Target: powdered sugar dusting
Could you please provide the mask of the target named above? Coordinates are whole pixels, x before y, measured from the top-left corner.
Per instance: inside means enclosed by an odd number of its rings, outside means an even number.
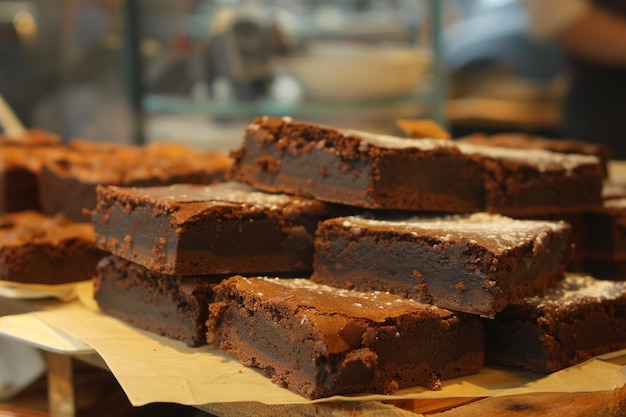
[[[608,300],[626,297],[626,282],[618,281],[611,281],[599,280],[587,275],[577,274],[568,274],[564,280],[555,287],[549,289],[544,297],[533,297],[525,300],[525,302],[534,305],[541,305],[547,303],[553,303],[564,304],[580,302],[581,299]]]
[[[360,147],[360,149],[366,150],[368,144],[384,148],[400,149],[415,148],[425,150],[430,150],[440,146],[453,146],[451,141],[442,139],[414,139],[397,137],[389,135],[377,134],[351,129],[339,129],[345,136],[354,136],[359,138],[364,142]]]
[[[596,164],[600,164],[600,160],[597,156],[574,154],[569,154],[554,152],[543,149],[527,149],[505,148],[490,146],[477,145],[466,143],[457,143],[458,148],[465,154],[475,154],[496,159],[502,159],[525,163],[536,166],[539,170],[544,171],[556,169],[564,169],[568,172],[581,165]]]
[[[281,301],[296,304],[301,311],[311,308],[321,314],[342,314],[352,317],[361,317],[377,321],[384,321],[387,317],[419,311],[426,312],[440,316],[446,316],[451,314],[448,310],[385,292],[375,291],[362,292],[328,286],[316,283],[308,279],[298,278],[253,277],[244,281],[247,285],[239,288],[255,293],[262,290],[267,298],[275,302]]]
[[[584,165],[596,165],[600,163],[600,159],[596,156],[588,155],[559,153],[543,149],[521,149],[479,145],[442,139],[412,139],[372,133],[349,129],[340,130],[343,134],[358,137],[365,142],[382,148],[399,149],[415,148],[427,151],[439,147],[457,148],[461,153],[468,155],[478,155],[498,159],[513,161],[534,166],[540,171],[557,170],[563,170],[570,172],[577,167]]]
[[[149,187],[141,188],[140,191],[146,195],[164,199],[173,202],[206,202],[215,204],[226,203],[258,205],[273,209],[283,206],[291,201],[291,197],[284,194],[272,194],[256,191],[251,187],[244,184],[233,182],[229,182],[206,186],[202,186],[183,184],[159,187]]]
[[[340,219],[342,226],[349,229],[357,228],[361,231],[365,228],[377,230],[385,229],[400,233],[405,233],[415,237],[426,235],[445,241],[461,240],[494,248],[496,250],[504,251],[517,246],[524,241],[531,239],[540,245],[545,238],[548,231],[561,231],[567,226],[562,222],[541,221],[529,220],[518,220],[495,214],[481,213],[476,213],[468,215],[455,215],[436,217],[412,217],[401,220],[387,220],[371,219],[355,216],[345,217]]]

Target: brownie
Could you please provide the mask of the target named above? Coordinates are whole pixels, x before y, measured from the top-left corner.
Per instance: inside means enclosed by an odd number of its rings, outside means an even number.
[[[612,156],[610,148],[604,144],[594,143],[571,139],[557,139],[542,136],[516,132],[506,132],[489,135],[478,133],[456,139],[456,141],[482,145],[521,149],[544,149],[560,153],[590,155],[598,157],[602,164],[604,175],[608,177],[608,163]]]
[[[518,366],[528,370],[542,372],[553,372],[584,361],[594,356],[626,348],[626,282],[602,281],[586,275],[569,275],[556,288],[551,288],[545,296],[527,298],[509,306],[501,312],[492,320],[484,320],[486,360],[491,363]]]
[[[24,135],[18,136],[10,136],[0,133],[0,146],[25,146],[27,147],[34,146],[38,147],[43,146],[56,146],[61,145],[62,141],[60,136],[52,132],[39,128],[29,128],[24,133]]]
[[[94,279],[94,298],[103,312],[142,329],[184,342],[191,347],[206,344],[206,321],[208,317],[208,306],[213,297],[213,287],[221,278],[201,275],[197,276],[167,275],[154,272],[132,262],[111,255],[102,259],[97,266],[97,273]]]
[[[525,217],[516,217],[521,220],[564,221],[571,226],[570,239],[570,244],[572,248],[566,267],[566,271],[571,272],[578,272],[585,271],[588,257],[589,245],[589,234],[588,215],[585,211],[578,213],[569,213],[555,214],[537,215]]]
[[[602,210],[591,211],[586,214],[588,231],[587,269],[601,278],[610,279],[626,279],[625,270],[620,264],[626,264],[626,198],[614,198],[605,200]]]
[[[41,178],[42,186],[41,191],[42,211],[49,215],[60,213],[75,221],[88,221],[88,216],[84,214],[84,209],[94,209],[96,202],[96,185],[146,186],[166,185],[180,183],[206,184],[224,180],[231,167],[232,161],[227,155],[219,152],[205,152],[181,145],[169,143],[157,143],[141,146],[83,141],[74,141],[64,156],[49,162],[43,168]]]
[[[233,172],[235,178],[266,191],[306,196],[330,202],[377,209],[397,209],[455,211],[463,212],[480,210],[483,205],[483,189],[480,170],[477,165],[463,156],[460,151],[446,140],[428,139],[415,140],[387,137],[378,137],[306,123],[282,119],[265,117],[257,118],[247,127],[241,148],[231,153],[235,161]],[[447,172],[438,176],[437,172]]]
[[[15,213],[6,213],[0,219],[0,280],[29,284],[60,284],[91,279],[95,273],[96,264],[106,254],[95,247],[93,225],[89,223],[74,223],[61,216],[48,217],[33,211],[23,211]]]
[[[556,153],[541,149],[520,149],[504,148],[458,143],[463,152],[480,162],[483,167],[486,211],[511,216],[525,216],[578,213],[598,209],[602,204],[603,168],[598,157],[585,155]]]
[[[134,145],[122,143],[102,141],[96,141],[85,139],[74,138],[68,142],[68,146],[71,150],[86,154],[105,154],[109,153],[113,154],[126,151],[133,151],[143,148],[138,148]],[[155,145],[147,145],[151,147]]]
[[[589,233],[589,249],[588,257],[592,259],[618,261],[626,261],[626,198],[617,198],[604,201],[603,209],[587,213]]]
[[[39,178],[43,165],[49,160],[59,157],[63,152],[63,147],[46,144],[39,146],[36,142],[32,144],[14,144],[8,141],[0,141],[0,213],[14,212],[26,210],[41,211],[41,204],[39,196]]]
[[[334,128],[282,118],[261,117],[255,119],[246,129],[242,146],[230,153],[234,159],[233,174],[235,178],[263,190],[311,197],[325,201],[375,209],[414,210],[458,213],[484,211],[513,215],[577,212],[600,206],[603,173],[600,161],[596,156],[562,154],[539,149],[524,150],[475,145],[442,139],[409,139]]]
[[[39,199],[39,185],[38,178],[42,166],[47,159],[55,157],[61,152],[61,138],[57,135],[42,129],[32,128],[26,130],[24,135],[16,137],[0,134],[0,213],[12,212],[26,210],[41,210],[41,205]]]
[[[193,274],[270,273],[293,272],[308,273],[312,270],[313,236],[319,220],[331,215],[332,211],[322,202],[284,195],[259,192],[244,184],[228,182],[206,186],[185,184],[159,187],[136,187],[98,186],[98,203],[92,215],[97,236],[96,243],[102,249],[161,273],[186,275]]]
[[[351,216],[333,218],[321,222],[316,232],[313,281],[342,288],[352,288],[362,291],[376,290],[390,292],[449,309],[491,317],[507,305],[526,296],[540,294],[549,286],[562,279],[570,250],[569,244],[570,226],[564,222],[517,220],[498,215],[476,213],[471,215],[444,216],[440,217],[370,218]]]
[[[386,293],[376,292],[362,293],[316,284],[306,279],[287,279],[233,276],[215,287],[215,300],[210,306],[207,341],[230,353],[246,365],[260,367],[273,382],[310,399],[342,394],[390,393],[400,388],[420,385],[433,389],[440,389],[440,381],[479,372],[484,362],[482,326],[478,317],[453,312]]]

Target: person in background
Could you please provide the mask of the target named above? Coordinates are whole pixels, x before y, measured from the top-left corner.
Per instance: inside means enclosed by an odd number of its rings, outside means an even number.
[[[563,103],[563,119],[561,129],[561,137],[605,144],[611,148],[614,159],[626,159],[626,0],[522,0],[528,19],[529,31],[535,36],[541,39],[555,41],[563,50],[567,59],[569,71],[569,88]]]

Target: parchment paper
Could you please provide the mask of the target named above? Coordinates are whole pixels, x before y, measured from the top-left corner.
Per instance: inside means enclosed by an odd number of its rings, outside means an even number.
[[[170,402],[188,405],[234,402],[260,402],[266,404],[304,404],[313,402],[274,384],[257,369],[244,366],[224,352],[211,347],[189,348],[183,343],[142,331],[97,311],[92,299],[90,285],[80,285],[79,296],[86,304],[68,306],[54,310],[0,318],[0,334],[8,334],[7,329],[12,329],[11,335],[46,348],[46,335],[55,334],[50,349],[58,349],[58,337],[64,339],[79,350],[80,343],[88,345],[100,354],[118,380],[133,405],[138,406],[153,402]],[[486,367],[478,374],[443,382],[443,390],[429,391],[419,387],[401,390],[392,396],[377,395],[348,397],[336,397],[316,401],[342,400],[357,401],[420,398],[479,397],[539,392],[574,392],[612,390],[622,386],[626,381],[626,350],[593,359],[577,366],[549,375],[504,368]],[[40,333],[41,326],[34,332],[32,325],[40,326],[44,323],[50,332]]]
[[[69,301],[77,298],[77,286],[81,283],[71,283],[54,285],[34,284],[26,284],[8,281],[4,281],[0,280],[0,296],[3,297],[17,299],[39,299],[52,297],[64,301]],[[80,282],[84,284],[87,282]]]

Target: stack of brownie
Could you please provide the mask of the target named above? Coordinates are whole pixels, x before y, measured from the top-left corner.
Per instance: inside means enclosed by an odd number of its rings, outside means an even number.
[[[0,280],[20,284],[60,284],[88,280],[93,277],[97,263],[107,253],[96,248],[94,229],[89,217],[82,214],[83,209],[95,207],[95,188],[98,183],[129,184],[141,183],[164,184],[180,181],[206,183],[224,179],[233,160],[226,155],[214,152],[202,152],[176,144],[156,144],[143,147],[114,144],[102,144],[85,140],[75,140],[64,146],[58,136],[39,129],[30,129],[22,138],[0,136],[0,246]]]
[[[497,323],[504,311],[530,297],[541,297],[548,290],[563,285],[562,276],[567,260],[567,236],[572,230],[562,220],[578,219],[569,223],[588,225],[588,214],[603,211],[603,183],[606,176],[606,162],[595,148],[582,154],[549,151],[538,146],[504,148],[460,141],[404,139],[303,124],[286,119],[258,118],[248,127],[242,147],[235,152],[235,177],[267,191],[280,191],[379,210],[390,209],[407,211],[480,212],[498,213],[519,218],[547,218],[553,221],[533,220],[489,219],[483,214],[460,218],[439,218],[426,225],[423,219],[333,219],[323,222],[318,229],[313,281],[362,290],[384,290],[451,309],[488,317],[487,324]],[[574,318],[568,332],[585,341],[575,351],[562,352],[561,368],[590,355],[626,346],[626,339],[619,331],[605,332],[605,337],[593,336]],[[564,332],[555,333],[555,317],[537,313],[535,322],[546,323],[553,334],[535,332],[535,343],[551,353]],[[619,313],[611,306],[601,316],[614,327]],[[567,301],[568,310],[589,316],[592,309]],[[597,293],[594,306],[595,315],[607,301]],[[489,360],[500,358],[488,346]],[[588,236],[584,235],[573,240],[588,243]],[[617,299],[624,298],[623,291],[615,289]],[[542,368],[556,370],[554,365]]]
[[[309,398],[370,392],[387,393],[418,384],[437,390],[441,380],[479,372],[485,358],[549,372],[602,352],[626,346],[626,337],[616,329],[618,308],[625,295],[616,283],[597,285],[592,277],[572,283],[565,272],[572,255],[572,226],[560,217],[598,210],[603,204],[602,187],[606,166],[597,156],[559,153],[542,149],[520,150],[433,139],[403,139],[274,118],[257,118],[246,129],[242,146],[233,152],[233,182],[210,186],[175,185],[167,187],[99,187],[93,217],[99,248],[112,254],[99,264],[94,295],[102,310],[136,326],[196,345],[207,342],[229,352],[245,364],[259,367],[275,382]],[[507,345],[504,329],[529,328],[535,323],[548,325],[522,333],[536,349],[528,351],[535,360],[509,353],[519,330]],[[558,307],[543,308],[555,298],[566,304],[573,318],[554,335],[560,316],[543,312],[565,309]],[[588,338],[584,332],[591,324],[576,314],[595,320],[598,316],[611,323]],[[563,350],[563,334],[576,336],[583,342]],[[617,294],[611,307],[603,308],[608,292]],[[586,293],[585,303],[576,301],[580,292]],[[485,340],[483,326],[490,330]],[[556,220],[539,219],[549,215]]]
[[[39,195],[39,177],[43,166],[48,161],[60,156],[64,150],[59,137],[37,129],[33,129],[26,132],[24,136],[19,138],[0,136],[0,161],[2,168],[0,172],[0,213],[4,213],[25,210],[41,210]]]
[[[232,274],[293,274],[305,277],[312,269],[313,235],[318,221],[331,215],[331,209],[323,202],[285,195],[261,193],[246,185],[232,181],[204,186],[185,184],[157,187],[134,187],[98,186],[97,191],[97,205],[92,215],[97,246],[112,255],[99,264],[94,296],[102,310],[142,328],[183,341],[192,346],[206,344],[206,323],[213,284]]]
[[[40,188],[40,177],[44,166],[51,161],[62,156],[65,150],[59,137],[39,129],[30,129],[20,138],[0,136],[0,227],[0,281],[11,283],[28,284],[61,284],[91,279],[98,261],[105,253],[95,247],[93,226],[87,222],[83,223],[73,223],[61,214],[53,216],[47,216],[41,213]]]
[[[556,139],[521,133],[501,133],[488,135],[478,133],[455,139],[457,143],[467,143],[484,146],[490,146],[520,149],[543,149],[566,154],[573,154],[590,155],[599,158],[605,179],[602,191],[606,199],[607,188],[610,194],[619,190],[609,177],[609,162],[611,158],[611,150],[606,145],[568,139]],[[549,220],[566,220],[572,227],[572,233],[571,238],[576,250],[568,265],[568,270],[577,271],[597,270],[597,252],[595,248],[595,238],[590,235],[596,226],[594,219],[589,217],[589,210],[582,210],[578,208],[568,213],[550,210],[540,213],[534,213],[517,217],[524,218],[531,218]],[[621,195],[626,196],[621,186]],[[597,212],[596,208],[592,208],[591,213]]]
[[[309,279],[312,272],[316,229],[320,223],[358,209],[347,206],[338,206],[299,196],[264,193],[237,181],[209,186],[175,185],[167,187],[98,187],[97,205],[92,214],[98,247],[113,254],[101,262],[95,282],[94,297],[103,311],[138,327],[181,340],[192,346],[208,341],[229,351],[246,364],[261,367],[272,380],[309,398],[316,398],[345,393],[390,392],[402,387],[420,385],[437,388],[440,380],[479,372],[484,360],[482,325],[478,318],[380,291],[357,292],[315,283]]]

